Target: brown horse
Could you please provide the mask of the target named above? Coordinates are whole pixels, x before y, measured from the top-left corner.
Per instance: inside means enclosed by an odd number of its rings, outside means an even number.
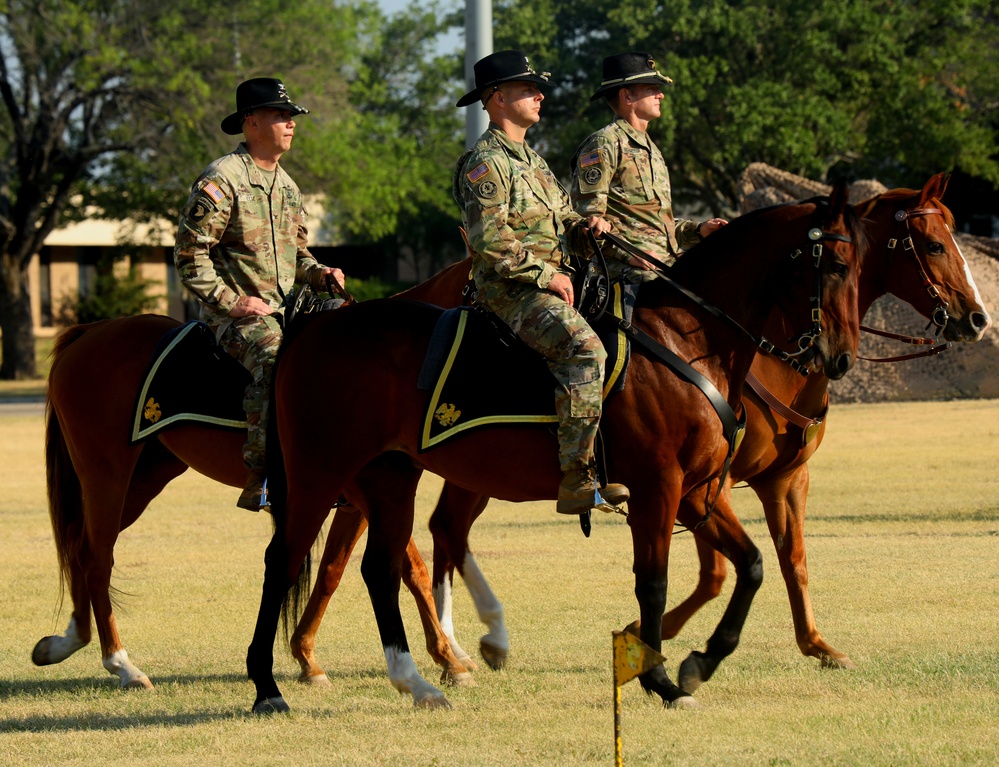
[[[260,610],[246,664],[256,688],[255,712],[288,710],[273,676],[273,648],[282,607],[294,603],[299,570],[333,502],[342,492],[368,514],[370,526],[361,569],[373,603],[392,684],[425,705],[446,705],[446,697],[420,676],[410,655],[398,603],[398,587],[412,528],[415,487],[424,468],[480,495],[516,501],[554,499],[559,477],[554,437],[547,429],[502,427],[467,432],[424,453],[418,452],[421,417],[428,395],[415,386],[440,309],[390,298],[322,315],[303,325],[278,365],[275,384],[275,418],[287,476],[284,493],[278,480],[274,502],[275,535],[268,547]],[[829,232],[858,236],[840,184],[827,205],[814,201],[762,210],[738,219],[697,246],[697,256],[681,260],[671,273],[675,280],[724,313],[722,319],[660,281],[644,287],[635,311],[635,325],[691,363],[718,391],[730,409],[739,408],[742,386],[757,347],[757,338],[773,306],[778,303],[804,326],[821,318],[816,361],[830,377],[840,378],[852,363],[857,343],[856,284],[859,260],[853,246],[839,241],[823,244]],[[634,543],[634,568],[644,642],[661,649],[661,621],[665,606],[669,544],[682,497],[695,488],[711,492],[732,448],[719,426],[719,417],[701,390],[685,382],[646,351],[636,351],[631,362],[631,386],[609,401],[603,420],[610,473],[632,489],[628,518]],[[731,652],[760,580],[760,554],[732,515],[715,513],[709,518],[681,518],[733,554],[739,572],[731,603],[711,641],[721,657]],[[340,429],[350,440],[329,440],[296,393],[306,380],[323,392],[341,413]],[[659,666],[641,677],[642,686],[673,707],[694,704]],[[818,278],[823,312],[806,311]],[[815,246],[817,257],[791,258],[790,253]]]
[[[120,532],[133,524],[167,484],[189,468],[236,489],[245,485],[246,469],[241,458],[245,431],[225,431],[190,422],[178,424],[137,445],[129,445],[134,406],[150,356],[162,337],[180,323],[167,317],[147,315],[76,326],[65,331],[56,341],[48,384],[46,438],[46,456],[49,503],[63,590],[68,586],[73,605],[71,620],[65,634],[45,637],[36,644],[31,658],[38,666],[58,663],[91,641],[91,609],[99,636],[104,668],[119,677],[122,688],[153,688],[148,676],[130,661],[118,633],[110,592],[114,547]],[[454,684],[474,684],[467,669],[455,658],[435,619],[424,625],[429,651],[443,669],[442,680]],[[432,603],[429,575],[413,543],[403,577],[422,603]]]
[[[769,355],[757,354],[750,370],[769,394],[792,407],[799,417],[768,405],[754,389],[746,388],[743,400],[748,412],[747,435],[732,465],[732,481],[749,482],[763,501],[791,604],[796,636],[802,652],[830,666],[852,666],[848,657],[825,643],[815,626],[807,588],[803,526],[808,477],[807,461],[818,447],[824,434],[828,379],[820,374],[803,378]],[[859,283],[861,316],[880,296],[891,293],[933,319],[948,341],[978,341],[991,322],[953,236],[953,217],[941,201],[948,181],[943,173],[930,179],[921,191],[895,189],[859,205],[871,249],[865,260]],[[509,647],[501,603],[493,595],[466,543],[469,529],[489,499],[447,482],[430,524],[434,535],[434,594],[439,620],[456,656],[470,669],[471,659],[455,638],[451,610],[451,591],[455,561],[472,594],[480,618],[489,631],[480,640],[480,652],[491,668],[503,667]],[[315,658],[315,638],[326,607],[352,549],[366,525],[363,516],[340,509],[332,522],[317,584],[291,642],[293,655],[300,661],[303,682],[326,683],[326,676]],[[724,557],[694,533],[701,565],[700,581],[693,594],[663,617],[663,638],[673,638],[688,618],[719,592],[726,573]],[[445,306],[456,305],[468,280],[470,260],[449,267],[401,296]],[[703,515],[701,496],[693,493],[682,501]],[[775,336],[780,319],[776,311],[767,328]],[[729,506],[730,481],[718,504]],[[425,622],[433,605],[420,605]],[[696,685],[694,676],[680,681]],[[803,431],[814,423],[807,440]],[[909,248],[900,233],[912,239]],[[907,214],[901,221],[896,216],[901,210]]]

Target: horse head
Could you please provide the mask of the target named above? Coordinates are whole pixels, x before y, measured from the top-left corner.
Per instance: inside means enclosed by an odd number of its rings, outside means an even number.
[[[889,254],[884,277],[884,288],[913,307],[930,320],[947,341],[973,342],[979,340],[992,323],[966,261],[954,236],[953,213],[941,202],[950,177],[940,172],[927,181],[922,190],[894,189],[858,205],[878,247],[885,247]]]
[[[809,328],[786,340],[797,349],[789,352],[811,371],[820,371],[830,379],[839,379],[849,370],[856,358],[859,341],[858,279],[861,259],[866,248],[866,242],[859,218],[847,201],[847,185],[841,181],[835,185],[828,199],[819,198],[808,202],[816,206],[807,233],[807,244],[795,251],[792,269],[788,276],[788,285],[798,285],[797,291],[790,287],[786,294],[791,297],[800,292],[803,285],[811,286],[809,307],[810,317],[803,317],[801,300],[790,302],[782,299],[777,303],[785,316],[786,327],[792,332],[802,327]]]

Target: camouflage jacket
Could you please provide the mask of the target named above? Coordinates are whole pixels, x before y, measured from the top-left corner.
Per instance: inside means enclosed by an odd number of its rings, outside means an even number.
[[[647,133],[638,131],[622,118],[618,117],[610,124],[590,135],[580,146],[571,161],[572,180],[570,192],[575,210],[584,217],[595,215],[605,217],[613,226],[613,230],[634,245],[667,263],[672,263],[682,250],[700,241],[696,223],[688,220],[675,221],[673,217],[669,173],[663,156]],[[607,249],[608,254],[627,261],[627,255],[614,249]]]
[[[452,180],[452,192],[462,211],[462,219],[473,254],[473,277],[480,293],[501,295],[512,281],[532,284],[544,290],[563,263],[566,227],[580,221],[580,216],[573,212],[568,195],[542,158],[525,143],[514,142],[496,125],[492,124],[471,149],[462,156],[455,168]]]
[[[276,312],[296,281],[321,289],[321,267],[307,249],[306,215],[300,190],[280,165],[276,169],[273,187],[268,194],[265,176],[251,158],[243,143],[236,150],[209,165],[195,183],[181,215],[174,253],[175,264],[182,282],[201,302],[203,318],[216,329],[229,323],[228,313],[241,296],[254,296],[266,301]]]

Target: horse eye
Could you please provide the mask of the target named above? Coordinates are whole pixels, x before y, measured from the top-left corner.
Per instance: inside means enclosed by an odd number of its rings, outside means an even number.
[[[929,248],[929,252],[934,255],[939,255],[945,252],[945,248],[943,244],[935,241],[930,243]]]
[[[837,277],[844,278],[848,273],[848,267],[845,263],[836,261],[830,264],[830,272]]]

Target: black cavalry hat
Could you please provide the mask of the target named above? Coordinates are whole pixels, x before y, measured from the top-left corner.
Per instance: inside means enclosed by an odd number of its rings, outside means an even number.
[[[529,81],[543,84],[548,82],[551,73],[546,72],[538,73],[531,67],[525,54],[519,50],[507,50],[493,53],[476,62],[474,66],[475,88],[462,96],[456,104],[457,108],[467,106],[480,100],[482,92],[487,88],[504,82],[519,81]]]
[[[225,118],[221,124],[222,131],[229,135],[236,135],[242,132],[242,118],[246,114],[260,108],[271,107],[289,111],[294,115],[308,114],[309,110],[294,103],[290,99],[284,85],[280,80],[272,78],[253,78],[239,84],[236,89],[236,111]]]
[[[595,101],[610,90],[635,84],[654,84],[659,85],[672,84],[672,79],[658,71],[653,57],[649,53],[635,52],[628,52],[607,57],[603,60],[602,69],[602,81],[600,87],[591,97],[590,101]]]

